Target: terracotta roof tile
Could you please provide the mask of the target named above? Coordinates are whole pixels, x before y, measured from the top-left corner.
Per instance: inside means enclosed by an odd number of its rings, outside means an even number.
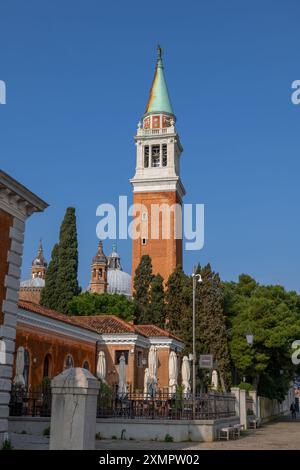
[[[181,342],[182,342],[182,340],[167,330],[161,328],[155,325],[136,325],[136,327],[137,331],[147,337],[167,337],[175,339]]]
[[[70,324],[74,325],[81,328],[87,329],[90,331],[95,331],[93,328],[78,321],[77,317],[67,315],[48,308],[42,306],[38,304],[28,301],[23,300],[19,300],[18,305],[19,308],[39,314],[48,317]]]
[[[112,315],[97,315],[95,316],[80,316],[75,318],[81,323],[87,325],[95,330],[99,333],[110,334],[120,334],[129,333],[138,334],[137,329],[136,331],[136,326],[131,324],[116,316]],[[143,334],[144,333],[138,333]]]
[[[114,315],[79,316],[70,316],[44,307],[29,301],[21,300],[18,303],[19,308],[49,317],[70,324],[102,334],[126,334],[130,333],[137,334],[147,337],[166,337],[173,338],[181,342],[182,340],[167,330],[165,330],[155,325],[134,325]]]

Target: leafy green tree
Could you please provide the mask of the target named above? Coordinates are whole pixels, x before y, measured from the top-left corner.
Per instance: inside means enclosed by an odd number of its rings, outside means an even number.
[[[69,207],[66,211],[60,230],[59,245],[59,255],[57,279],[57,310],[66,314],[69,301],[80,292],[77,276],[78,272],[78,247],[76,221],[75,208]]]
[[[47,308],[52,309],[57,309],[57,279],[59,260],[59,245],[55,244],[52,251],[51,256],[51,260],[47,269],[45,276],[45,287],[42,289],[40,303]]]
[[[149,319],[149,323],[157,325],[163,328],[165,325],[165,316],[166,312],[165,299],[165,294],[162,275],[158,274],[153,277],[151,282],[150,291],[150,307],[149,312],[151,316]]]
[[[151,283],[153,279],[152,268],[152,264],[151,259],[149,255],[142,255],[140,262],[136,269],[134,280],[134,295],[133,293],[136,308],[135,315],[135,320],[137,324],[146,324],[150,322],[151,315],[150,306],[150,293]]]
[[[77,315],[82,316],[108,314],[115,315],[127,321],[133,320],[134,316],[135,306],[133,300],[124,295],[116,294],[110,294],[106,293],[100,294],[85,292],[75,297],[68,303],[68,313],[71,315]]]
[[[223,283],[225,302],[225,310],[231,324],[230,339],[230,350],[233,363],[240,377],[245,377],[261,395],[282,400],[289,386],[290,381],[296,369],[291,360],[291,346],[294,340],[300,338],[300,296],[295,292],[286,292],[282,286],[266,286],[260,285],[251,277],[243,274],[239,278],[238,283]],[[252,346],[248,346],[245,335],[248,331],[252,333],[254,340]]]

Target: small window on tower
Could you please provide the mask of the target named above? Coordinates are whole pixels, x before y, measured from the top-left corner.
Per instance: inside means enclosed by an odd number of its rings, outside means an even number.
[[[142,245],[146,245],[147,241],[147,239],[146,238],[142,238]]]
[[[162,166],[167,166],[167,144],[163,144],[162,147]]]
[[[145,146],[144,149],[144,167],[147,168],[149,167],[149,146]]]
[[[159,167],[160,165],[160,145],[153,145],[151,149],[152,165],[150,166],[155,167]]]

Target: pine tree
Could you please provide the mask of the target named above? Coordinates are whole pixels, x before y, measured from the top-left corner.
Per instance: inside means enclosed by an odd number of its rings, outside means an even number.
[[[75,208],[69,207],[66,211],[63,221],[60,228],[59,247],[58,274],[57,272],[57,310],[64,313],[67,313],[68,304],[73,297],[79,294],[80,290],[78,284],[77,274],[78,270],[78,247],[77,236],[76,221]]]
[[[149,311],[150,317],[147,322],[159,326],[163,328],[165,325],[165,294],[162,275],[158,274],[154,276],[151,282],[150,297],[150,307]]]
[[[142,255],[140,262],[136,269],[134,280],[134,298],[136,307],[135,316],[135,320],[137,324],[144,324],[148,323],[149,316],[150,296],[150,288],[153,277],[152,270],[152,264],[151,259],[149,255]]]
[[[52,251],[51,256],[51,260],[47,269],[45,276],[45,287],[42,289],[40,303],[44,306],[51,309],[57,309],[57,279],[59,259],[59,245],[55,244]]]
[[[223,293],[219,276],[218,274],[212,271],[210,264],[200,270],[202,278],[202,284],[198,284],[196,294],[196,325],[197,323],[196,334],[197,342],[200,346],[200,352],[204,354],[212,354],[217,364],[222,386],[224,390],[229,388],[231,381],[231,368],[228,341],[228,336],[226,333],[226,318],[224,312],[224,304]]]

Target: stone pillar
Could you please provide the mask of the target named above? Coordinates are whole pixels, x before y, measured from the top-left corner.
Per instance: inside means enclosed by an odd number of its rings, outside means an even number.
[[[240,391],[239,387],[232,387],[231,389],[231,393],[235,396],[236,400],[235,401],[235,407],[236,415],[239,416],[240,416]]]
[[[244,429],[248,429],[247,410],[247,405],[246,401],[247,395],[247,391],[242,389],[240,389],[240,424],[244,425]]]
[[[259,412],[258,400],[257,391],[255,390],[251,390],[253,391],[249,391],[249,395],[252,399],[253,401],[253,410],[254,414],[257,419],[260,419]]]
[[[88,370],[81,368],[69,368],[54,378],[51,383],[52,395],[51,420],[50,433],[50,450],[93,450],[95,446],[96,416],[97,410],[97,399],[100,383]]]
[[[13,375],[13,370],[15,347],[17,318],[18,310],[17,304],[21,270],[25,224],[26,219],[34,212],[39,212],[44,210],[48,205],[30,191],[1,170],[0,171],[0,352],[0,446],[3,441],[9,438],[8,433],[8,421],[10,394]]]

